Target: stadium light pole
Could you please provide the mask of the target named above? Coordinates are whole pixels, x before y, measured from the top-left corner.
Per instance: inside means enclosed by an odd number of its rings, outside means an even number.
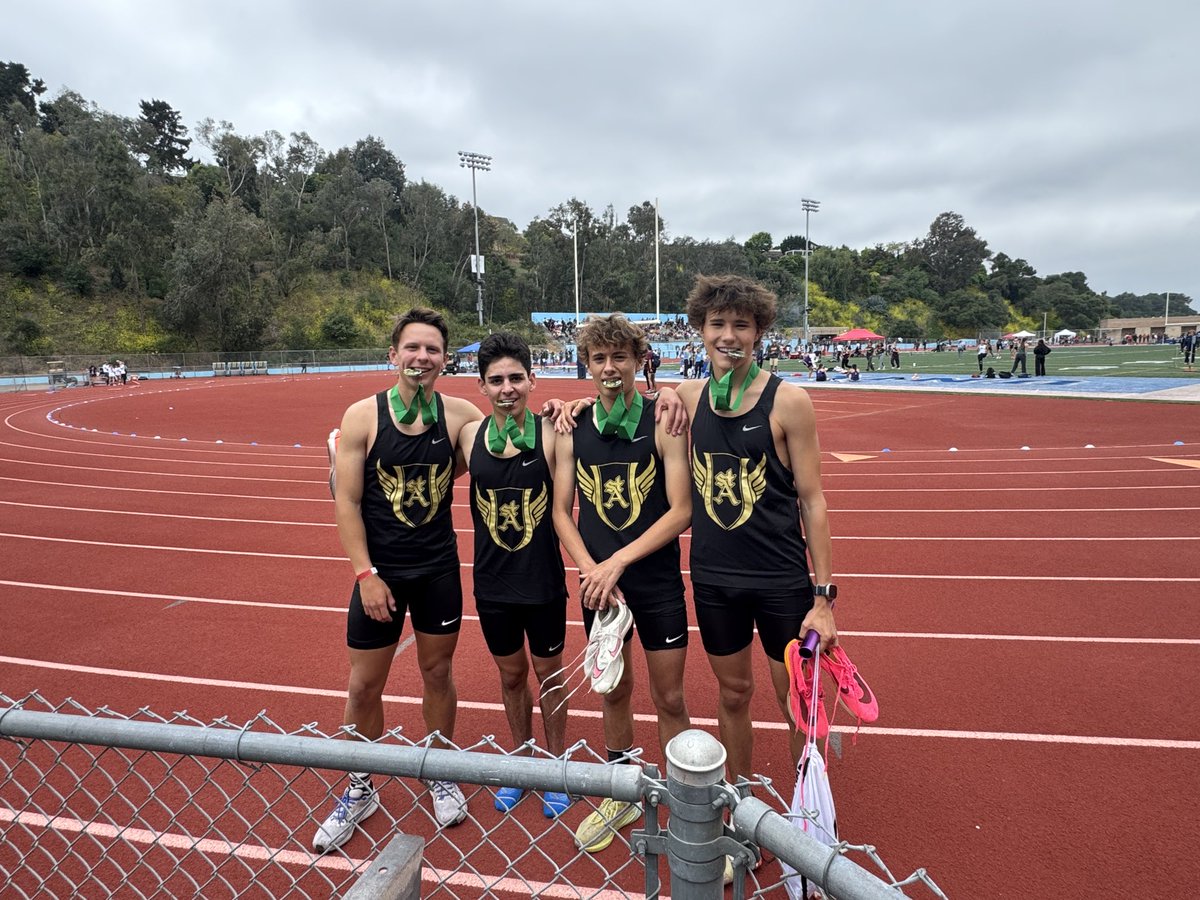
[[[477,306],[479,325],[483,326],[483,306],[482,287],[484,271],[483,259],[480,254],[478,207],[476,191],[476,171],[490,171],[492,158],[482,154],[459,150],[460,166],[471,169],[474,222],[475,252],[472,262],[472,272],[476,282]]]
[[[576,217],[572,221],[573,257],[573,279],[575,306],[575,318],[577,327],[580,321],[580,290],[578,264],[578,251],[577,234],[578,222]]]
[[[806,351],[810,341],[809,318],[809,260],[811,253],[811,249],[809,241],[809,223],[810,213],[819,211],[820,202],[812,199],[802,198],[802,208],[805,212],[805,276],[803,320],[803,339]]]

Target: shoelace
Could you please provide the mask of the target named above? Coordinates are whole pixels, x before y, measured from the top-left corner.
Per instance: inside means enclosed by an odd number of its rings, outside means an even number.
[[[451,798],[453,794],[450,783],[443,781],[433,781],[428,784],[436,799],[444,799]]]

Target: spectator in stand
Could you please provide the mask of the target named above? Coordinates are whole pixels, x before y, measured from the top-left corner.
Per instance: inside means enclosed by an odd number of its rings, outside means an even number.
[[[1046,376],[1046,356],[1051,353],[1051,348],[1045,344],[1044,339],[1039,339],[1034,349],[1035,361],[1035,376]]]

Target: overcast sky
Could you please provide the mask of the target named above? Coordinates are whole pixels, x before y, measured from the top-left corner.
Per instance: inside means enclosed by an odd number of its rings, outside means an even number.
[[[470,173],[457,165],[460,148],[490,154],[494,169],[477,180],[480,207],[521,227],[574,195],[598,211],[611,204],[622,219],[630,206],[657,198],[670,236],[743,240],[761,230],[779,240],[804,231],[803,196],[822,202],[810,225],[813,242],[859,248],[922,237],[940,211],[958,211],[994,251],[1025,259],[1042,275],[1082,269],[1097,292],[1184,292],[1200,302],[1200,68],[1200,4],[1193,0],[1011,0],[1005,4],[958,0],[746,0],[410,2],[215,0],[202,4],[42,0],[11,16],[0,58],[23,63],[56,94],[66,86],[115,114],[137,116],[139,99],[160,98],[179,110],[190,129],[204,117],[231,121],[240,134],[306,131],[328,151],[376,134],[404,162],[409,180],[428,180],[469,201]]]

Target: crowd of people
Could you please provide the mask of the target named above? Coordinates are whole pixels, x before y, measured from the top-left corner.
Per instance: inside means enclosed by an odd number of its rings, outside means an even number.
[[[463,620],[463,599],[450,499],[456,470],[469,473],[475,605],[483,637],[494,660],[513,745],[517,749],[533,738],[531,672],[537,687],[546,749],[560,756],[569,737],[562,667],[569,592],[560,545],[579,569],[578,597],[589,636],[591,686],[603,696],[601,732],[610,764],[629,763],[634,753],[634,645],[640,643],[661,750],[691,723],[689,704],[714,696],[684,690],[690,630],[679,535],[690,527],[691,608],[716,685],[715,709],[730,781],[752,773],[752,656],[756,625],[782,719],[791,724],[793,765],[802,746],[808,708],[792,716],[784,655],[787,642],[814,629],[824,651],[836,647],[832,545],[821,480],[814,410],[806,392],[762,370],[758,360],[775,317],[775,295],[756,282],[737,276],[699,277],[688,301],[687,323],[700,337],[706,379],[690,378],[676,390],[640,393],[636,380],[650,356],[646,332],[619,314],[591,319],[576,332],[577,350],[597,393],[590,402],[530,404],[537,377],[528,345],[516,334],[492,334],[478,348],[479,384],[485,407],[435,391],[447,348],[448,326],[435,310],[412,309],[397,321],[389,355],[397,380],[390,389],[351,405],[342,420],[334,464],[336,524],[354,575],[346,624],[350,672],[344,722],[364,738],[377,739],[384,731],[383,691],[407,617],[411,621],[421,679],[425,730],[453,741],[457,704],[453,661]],[[349,773],[346,787],[313,839],[318,853],[342,845],[381,802],[368,773]],[[600,852],[643,813],[640,804],[608,799],[576,825],[575,842],[584,852]],[[468,803],[457,784],[428,782],[435,818],[445,828],[464,821]],[[542,813],[551,818],[567,815],[574,798],[552,791],[542,794]],[[508,813],[523,799],[520,788],[505,788],[495,792],[496,809]]]

